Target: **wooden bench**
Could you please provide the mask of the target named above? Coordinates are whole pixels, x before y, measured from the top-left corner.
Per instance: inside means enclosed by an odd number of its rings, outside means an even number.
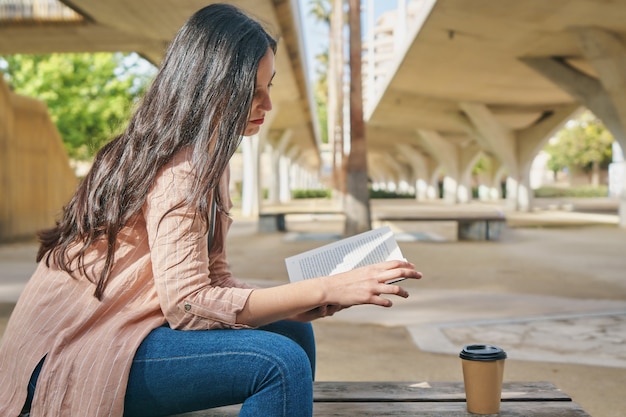
[[[314,387],[314,417],[374,417],[397,416],[446,417],[467,417],[476,416],[466,411],[464,388],[462,382],[315,382]],[[522,416],[529,417],[591,417],[568,396],[550,382],[504,382],[503,387],[500,417]],[[177,417],[236,417],[241,406],[230,406],[216,409],[178,415]]]
[[[416,215],[406,216],[386,215],[376,216],[374,219],[380,222],[414,222],[418,221],[427,222],[455,222],[457,225],[457,240],[498,240],[502,230],[506,223],[506,217],[502,214],[451,214],[446,216],[434,215]]]
[[[298,215],[319,216],[344,215],[344,212],[334,211],[293,211],[273,212],[259,213],[258,229],[260,233],[287,232],[286,217],[288,215]]]

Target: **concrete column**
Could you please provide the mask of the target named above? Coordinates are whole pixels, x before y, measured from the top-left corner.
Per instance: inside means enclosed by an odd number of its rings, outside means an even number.
[[[242,201],[241,205],[242,215],[246,217],[251,217],[259,215],[260,203],[259,171],[260,161],[260,154],[259,150],[260,144],[260,138],[258,134],[253,136],[243,138],[242,145],[243,172],[242,187]]]
[[[291,160],[287,156],[281,155],[279,161],[279,179],[280,183],[279,190],[279,202],[284,203],[291,201],[291,191],[289,181],[289,175],[291,164]]]
[[[624,141],[626,128],[622,123],[616,108],[612,102],[610,97],[600,81],[581,72],[563,61],[548,57],[539,57],[535,58],[524,58],[522,61],[560,87],[599,117],[621,145]]]
[[[489,199],[495,201],[499,200],[503,198],[501,185],[504,175],[505,168],[499,160],[490,156],[490,163],[491,169],[489,173]]]
[[[431,130],[418,129],[417,132],[422,144],[438,161],[444,169],[446,176],[444,180],[444,194],[443,199],[448,202],[453,203],[458,202],[457,189],[460,178],[460,157],[458,147],[444,139],[439,133]]]
[[[518,210],[518,182],[516,178],[507,175],[506,182],[506,204],[508,209],[514,210]]]
[[[536,123],[521,131],[515,131],[503,125],[491,112],[486,105],[479,103],[460,103],[461,108],[467,116],[472,126],[467,130],[480,137],[487,147],[502,163],[508,172],[510,179],[507,183],[507,198],[510,208],[526,212],[532,208],[532,191],[530,187],[530,169],[533,159],[549,139],[581,107],[577,104],[565,105],[553,113],[543,114]]]
[[[570,120],[583,110],[579,103],[572,103],[574,104],[565,105],[550,113],[542,115],[539,121],[525,129],[516,133],[516,146],[520,171],[524,173],[530,172],[530,168],[534,159],[545,146],[551,137],[552,137]]]
[[[271,163],[269,188],[268,189],[268,202],[271,204],[277,204],[280,200],[281,175],[280,166],[280,160],[281,156],[285,151],[286,147],[292,136],[292,129],[286,129],[277,141],[271,146],[270,155]]]
[[[447,202],[452,204],[460,202],[458,199],[458,183],[457,178],[446,175],[443,181],[443,200]]]
[[[412,179],[415,183],[415,195],[417,201],[422,201],[436,198],[436,191],[437,185],[433,183],[432,179],[434,174],[435,163],[429,158],[412,146],[407,144],[400,144],[396,146],[400,152],[406,157],[411,165],[413,173]]]
[[[477,144],[472,144],[464,148],[460,149],[459,166],[459,186],[457,200],[463,203],[469,203],[472,199],[472,194],[471,179],[472,171],[482,152],[480,148]]]
[[[563,61],[550,58],[529,58],[522,60],[527,64],[563,89],[583,104],[602,120],[605,125],[611,132],[618,143],[624,148],[626,144],[626,125],[625,121],[626,105],[623,100],[626,95],[626,53],[624,45],[611,34],[599,29],[589,28],[578,28],[573,31],[578,34],[578,39],[582,50],[596,70],[600,78],[599,80],[589,76],[568,65]],[[619,209],[620,225],[626,228],[626,193],[621,193]]]
[[[604,90],[615,110],[614,115],[617,119],[611,125],[619,124],[620,128],[610,128],[602,115],[596,113],[605,123],[622,149],[626,149],[626,46],[618,35],[596,27],[579,27],[571,30],[577,34],[578,41],[584,55],[591,63],[598,75]],[[619,214],[619,223],[621,227],[626,227],[626,170],[622,169],[622,180],[623,188],[620,195]]]
[[[459,104],[464,113],[466,114],[478,133],[488,145],[489,147],[502,162],[513,176],[517,176],[519,170],[515,144],[516,146],[515,136],[513,130],[503,125],[491,112],[485,104],[464,102]]]

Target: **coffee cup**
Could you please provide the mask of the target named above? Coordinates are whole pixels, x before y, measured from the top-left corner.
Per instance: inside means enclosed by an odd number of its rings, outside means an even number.
[[[467,409],[470,413],[477,414],[497,414],[500,410],[501,393],[504,367],[504,363],[507,356],[503,349],[496,346],[481,344],[472,344],[464,347],[459,355],[462,360],[464,386],[466,397]]]

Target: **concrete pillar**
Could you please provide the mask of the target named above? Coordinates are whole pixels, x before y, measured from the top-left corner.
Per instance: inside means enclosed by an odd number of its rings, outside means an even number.
[[[415,191],[415,196],[417,201],[423,201],[428,199],[429,193],[428,189],[429,185],[425,178],[419,178],[416,180]]]
[[[458,194],[457,201],[464,203],[469,203],[472,199],[472,186],[471,182],[472,176],[472,171],[482,152],[480,148],[477,144],[474,143],[460,149],[459,166],[459,188],[457,192]]]
[[[271,147],[270,154],[270,162],[271,166],[270,173],[270,180],[268,190],[268,202],[271,204],[277,204],[280,200],[281,175],[280,164],[281,155],[283,154],[292,136],[292,129],[286,129],[278,139]]]
[[[508,209],[513,210],[518,210],[518,182],[516,178],[507,175],[506,180],[506,205]]]
[[[488,195],[490,200],[496,201],[503,198],[502,192],[502,188],[501,184],[504,176],[505,176],[504,172],[506,169],[498,159],[490,157],[490,165],[491,169],[488,175],[490,180],[489,184],[489,191]]]
[[[290,158],[281,154],[279,162],[279,179],[280,183],[279,190],[279,202],[284,203],[291,201],[291,192],[289,180],[290,176],[289,174],[291,165],[291,161]]]
[[[513,130],[503,125],[492,113],[485,104],[464,102],[459,104],[464,113],[466,114],[482,139],[488,144],[488,148],[501,160],[513,176],[517,176],[519,168],[516,152],[516,146],[515,136]]]
[[[476,137],[480,137],[479,141],[499,159],[507,170],[511,180],[507,181],[507,198],[510,208],[526,212],[532,208],[532,191],[530,187],[530,170],[533,159],[555,132],[580,109],[580,104],[565,105],[555,111],[541,116],[536,123],[520,131],[515,131],[503,125],[483,103],[460,103],[460,107],[467,116],[471,126],[467,129]]]
[[[443,199],[448,202],[457,203],[457,189],[460,177],[460,160],[459,149],[453,144],[444,139],[439,133],[431,130],[418,129],[417,134],[423,146],[427,149],[429,153],[433,155],[444,169],[446,176],[444,180],[444,194]]]
[[[613,128],[609,126],[602,115],[596,113],[610,130],[622,149],[626,149],[626,45],[617,34],[595,27],[579,27],[571,30],[576,34],[581,49],[596,71],[604,90],[615,110],[613,116],[618,120],[610,122]],[[623,188],[620,195],[619,214],[619,223],[621,227],[626,227],[626,170],[622,169],[622,180]]]
[[[258,134],[253,136],[243,138],[242,145],[243,172],[242,187],[242,200],[241,205],[242,215],[246,217],[251,217],[259,215],[260,205],[260,150],[260,138]]]
[[[458,183],[456,178],[446,175],[443,181],[443,201],[453,204],[459,202],[458,197]]]
[[[626,92],[626,48],[615,36],[603,30],[594,28],[577,28],[572,30],[577,35],[582,51],[597,71],[599,80],[587,75],[574,68],[563,61],[548,57],[532,58],[523,59],[524,62],[563,89],[588,108],[600,118],[613,135],[616,141],[624,148],[626,144],[626,103],[624,99]],[[620,198],[619,212],[620,216],[620,225],[626,228],[626,192]]]
[[[413,173],[413,180],[415,183],[415,196],[417,201],[422,201],[436,198],[436,194],[437,184],[433,182],[434,171],[437,165],[429,158],[412,146],[407,144],[399,144],[397,147],[399,151],[406,157],[411,165]]]

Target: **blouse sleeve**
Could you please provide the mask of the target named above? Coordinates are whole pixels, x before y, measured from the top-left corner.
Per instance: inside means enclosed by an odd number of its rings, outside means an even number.
[[[184,330],[192,330],[248,327],[236,323],[237,314],[243,309],[252,289],[224,286],[229,283],[229,272],[219,269],[225,267],[225,260],[221,260],[212,266],[217,269],[214,277],[209,272],[209,261],[207,235],[207,229],[191,207],[184,205],[173,210],[171,209],[185,200],[186,192],[191,186],[193,179],[190,161],[191,151],[186,149],[178,153],[171,162],[162,168],[148,194],[144,208],[155,284],[161,307],[167,321],[172,328]],[[225,227],[215,227],[223,231]]]
[[[223,287],[256,288],[241,281],[232,276],[227,259],[226,250],[226,240],[229,229],[232,223],[232,219],[225,213],[218,211],[214,234],[209,252],[210,263],[209,266],[211,277],[214,285]],[[230,170],[228,166],[220,181],[220,194],[228,211],[232,210],[232,202],[230,198],[229,186],[230,182]]]

